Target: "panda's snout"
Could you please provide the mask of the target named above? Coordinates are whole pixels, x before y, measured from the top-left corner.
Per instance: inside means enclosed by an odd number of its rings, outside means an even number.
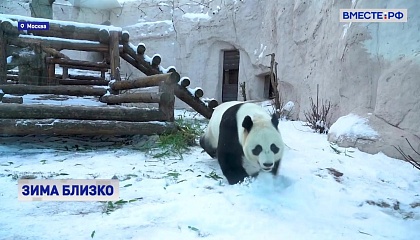
[[[261,165],[263,165],[262,168],[263,171],[267,171],[267,172],[272,170],[273,166],[274,168],[274,163],[272,162],[265,162]]]

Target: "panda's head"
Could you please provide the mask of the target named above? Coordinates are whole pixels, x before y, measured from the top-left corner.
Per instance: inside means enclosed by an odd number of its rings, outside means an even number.
[[[263,116],[254,116],[254,120],[249,116],[247,116],[243,119],[242,126],[244,128],[243,149],[245,157],[247,160],[258,164],[262,170],[268,172],[272,170],[276,162],[280,161],[283,155],[284,145],[280,132],[278,130],[278,118],[273,114],[270,120]]]

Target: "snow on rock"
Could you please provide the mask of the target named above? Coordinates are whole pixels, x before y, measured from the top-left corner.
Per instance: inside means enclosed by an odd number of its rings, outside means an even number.
[[[212,18],[207,14],[209,13],[186,13],[182,15],[182,18],[188,19],[194,22],[199,22],[201,20],[209,20]]]
[[[380,136],[377,132],[368,125],[368,120],[357,115],[353,114],[351,114],[341,117],[330,127],[329,134],[334,135],[336,139],[344,138],[348,139],[355,140],[359,138],[366,139],[376,139]]]

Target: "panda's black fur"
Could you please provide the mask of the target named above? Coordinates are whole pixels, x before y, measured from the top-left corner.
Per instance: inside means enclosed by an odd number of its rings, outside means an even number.
[[[251,116],[253,116],[251,111],[250,116],[240,117],[244,114],[238,114],[239,110],[246,104],[252,104],[236,102],[234,103],[230,103],[225,110],[223,109],[217,112],[217,107],[215,111],[216,116],[213,116],[217,119],[211,119],[207,131],[200,139],[200,146],[213,158],[217,158],[222,171],[230,184],[235,184],[242,181],[249,176],[257,176],[260,171],[255,171],[250,174],[246,170],[244,166],[246,160],[243,147],[239,138],[239,133],[243,130],[243,134],[247,135],[252,131],[255,126]],[[280,159],[276,159],[270,171],[272,174],[276,175],[280,164]],[[274,114],[269,121],[271,120],[273,134],[277,130],[278,120]],[[219,135],[218,137],[214,136],[213,135],[210,127],[219,127],[218,131]],[[277,141],[281,143],[278,147],[283,148],[283,141]],[[245,105],[247,108],[254,109],[254,106]],[[211,145],[214,142],[217,141],[217,147]],[[246,141],[246,137],[243,137],[241,142]],[[216,115],[223,113],[221,117]],[[264,121],[270,118],[265,117]],[[260,151],[256,151],[252,153],[257,153]],[[241,127],[244,129],[237,129]]]

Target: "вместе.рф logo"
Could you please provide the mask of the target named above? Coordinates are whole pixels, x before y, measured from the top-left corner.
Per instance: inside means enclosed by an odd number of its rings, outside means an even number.
[[[340,9],[340,22],[407,22],[407,9]]]

